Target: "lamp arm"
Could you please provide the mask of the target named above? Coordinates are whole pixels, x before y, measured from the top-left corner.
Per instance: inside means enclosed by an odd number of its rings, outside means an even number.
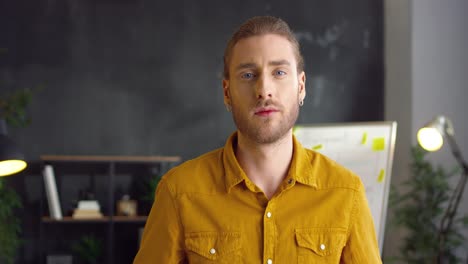
[[[453,194],[450,198],[446,211],[441,221],[439,232],[439,262],[437,263],[442,263],[443,259],[445,241],[446,235],[450,229],[454,218],[456,214],[460,201],[464,191],[468,176],[468,168],[467,164],[464,160],[460,150],[453,136],[449,134],[447,137],[452,153],[460,165],[462,169],[462,174],[460,179],[455,189]]]
[[[448,134],[447,137],[453,156],[454,156],[461,167],[465,175],[468,174],[468,165],[464,159],[462,154],[457,144],[453,135]]]
[[[458,208],[459,203],[463,194],[467,179],[468,175],[464,172],[461,177],[448,203],[446,211],[441,220],[439,232],[439,238],[440,246],[442,246],[445,240],[446,233],[450,230],[453,220]]]

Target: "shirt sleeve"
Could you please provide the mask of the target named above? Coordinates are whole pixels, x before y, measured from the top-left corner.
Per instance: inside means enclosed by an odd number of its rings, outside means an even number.
[[[341,263],[349,264],[350,263],[382,263],[377,242],[373,219],[369,208],[367,199],[365,194],[365,190],[361,180],[357,178],[359,187],[354,196],[354,202],[347,243],[342,252]]]
[[[176,263],[185,263],[184,245],[183,232],[179,214],[175,205],[174,196],[171,192],[169,186],[164,176],[158,185],[156,192],[155,199],[145,226],[141,243],[140,248],[134,260],[133,264]]]

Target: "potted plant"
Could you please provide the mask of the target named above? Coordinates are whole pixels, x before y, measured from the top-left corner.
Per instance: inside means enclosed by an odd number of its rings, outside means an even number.
[[[439,263],[440,258],[439,254],[443,254],[443,259],[442,263],[461,263],[462,260],[455,254],[456,250],[465,242],[465,238],[460,234],[460,230],[468,226],[468,216],[456,216],[454,223],[448,231],[445,238],[445,245],[441,253],[439,249],[439,233],[440,222],[446,210],[446,203],[449,199],[452,193],[452,189],[449,184],[449,178],[457,173],[458,168],[448,171],[441,167],[435,168],[425,157],[427,152],[417,145],[411,149],[412,157],[411,167],[412,177],[403,183],[404,192],[398,191],[393,185],[390,194],[389,207],[394,209],[394,217],[391,223],[391,228],[400,227],[404,228],[407,232],[405,237],[400,246],[400,256],[394,257],[387,259],[386,263]]]
[[[72,245],[72,250],[84,263],[91,264],[97,264],[99,259],[102,254],[102,242],[93,235],[83,235],[76,243]]]

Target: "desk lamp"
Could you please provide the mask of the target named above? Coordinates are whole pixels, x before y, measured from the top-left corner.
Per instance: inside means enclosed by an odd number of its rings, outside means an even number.
[[[437,116],[418,131],[417,136],[418,141],[422,148],[428,151],[437,151],[442,147],[444,138],[447,140],[453,155],[462,169],[462,175],[454,190],[454,192],[450,198],[447,208],[442,218],[438,235],[439,245],[439,258],[441,258],[442,253],[444,250],[445,237],[452,224],[455,215],[465,187],[468,175],[468,166],[462,155],[454,137],[454,131],[452,123],[449,119],[443,116]]]
[[[27,164],[24,160],[24,156],[16,145],[7,135],[6,123],[4,119],[0,119],[0,176],[6,176],[14,174],[26,168]]]

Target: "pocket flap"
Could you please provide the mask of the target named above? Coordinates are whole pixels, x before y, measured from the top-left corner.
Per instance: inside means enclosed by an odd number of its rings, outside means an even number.
[[[240,234],[236,232],[198,232],[186,234],[185,243],[187,250],[191,251],[206,258],[211,260],[215,260],[223,256],[227,255],[232,254],[239,251],[241,246],[240,241]]]
[[[344,229],[332,228],[309,228],[307,229],[296,229],[295,232],[296,239],[298,246],[312,250],[315,254],[322,256],[326,256],[338,252],[340,252],[346,243],[346,232]]]

